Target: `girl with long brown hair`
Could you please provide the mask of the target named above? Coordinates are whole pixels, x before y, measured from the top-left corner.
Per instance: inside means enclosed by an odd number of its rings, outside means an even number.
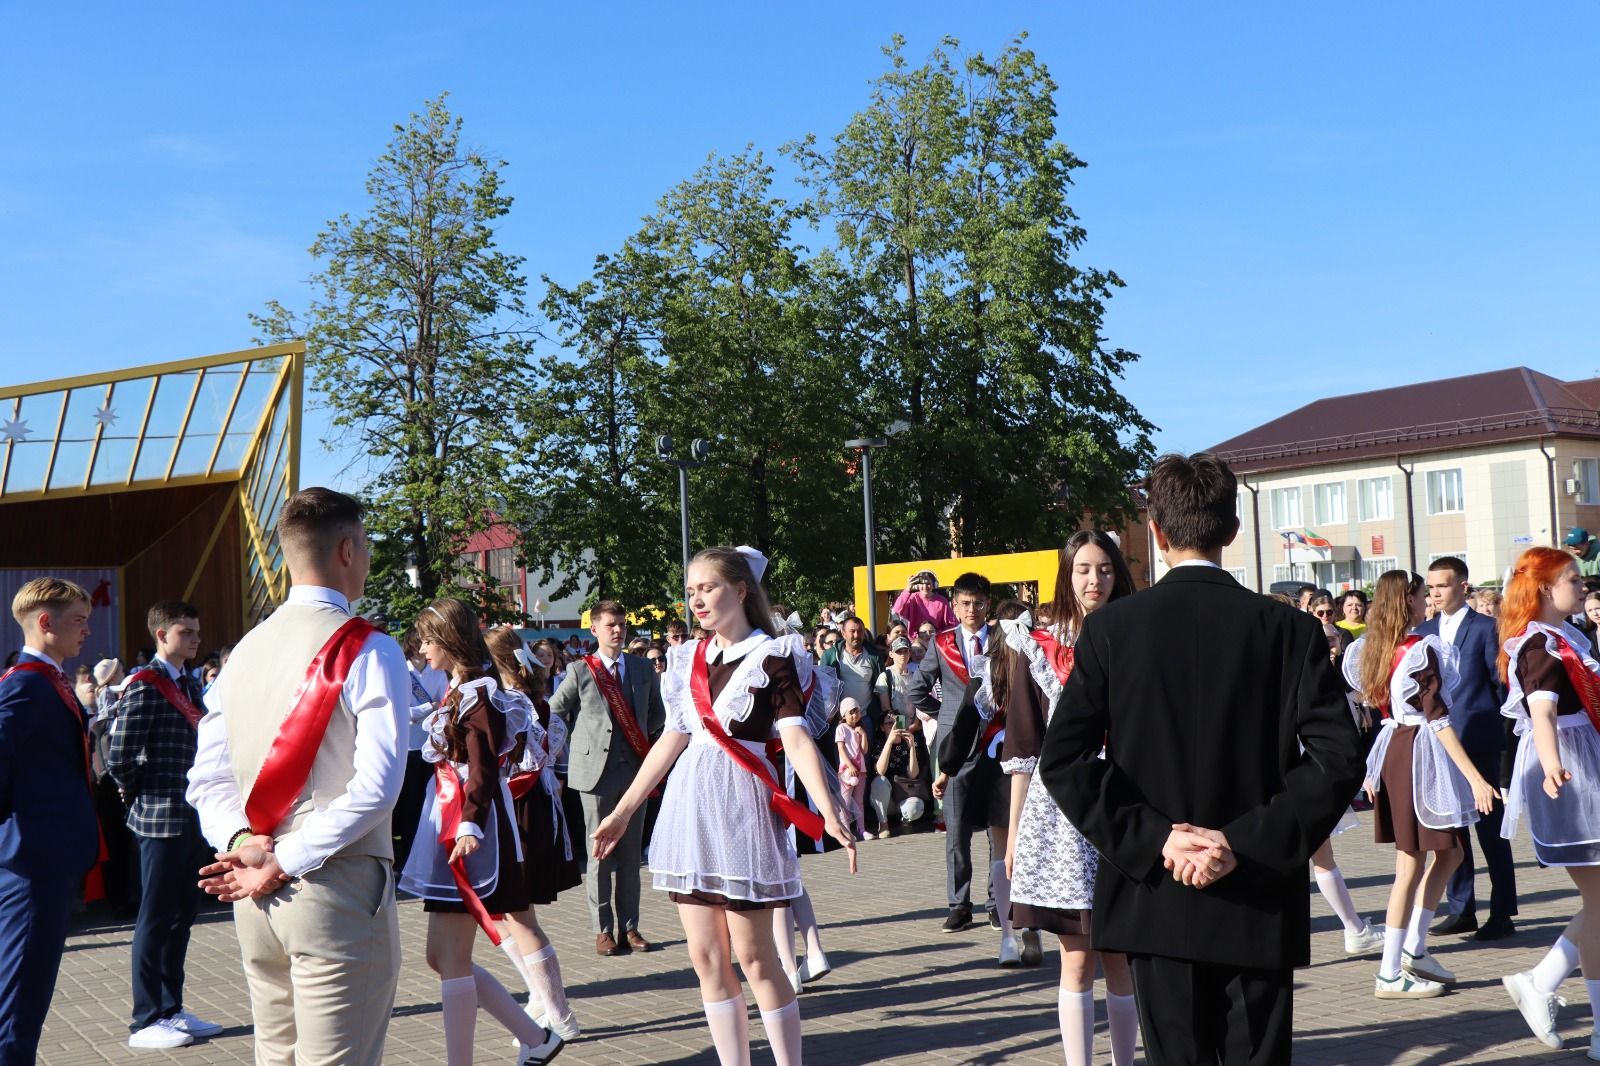
[[[1113,1064],[1126,1066],[1134,1061],[1137,1019],[1131,975],[1124,955],[1092,950],[1090,912],[1099,856],[1050,797],[1035,771],[1046,730],[1072,668],[1074,644],[1086,617],[1107,603],[1134,593],[1133,579],[1116,541],[1100,530],[1085,530],[1072,535],[1063,547],[1054,601],[1046,606],[1052,622],[1036,628],[1027,616],[999,623],[1000,637],[990,663],[991,688],[1005,708],[1006,729],[1000,763],[1011,782],[1010,825],[1003,869],[1010,881],[1011,920],[1020,927],[1055,933],[1061,948],[1061,969],[1058,993],[1058,1021],[1067,1066],[1089,1066],[1094,1036],[1094,984],[1097,965],[1105,971]]]
[[[1451,659],[1436,636],[1416,636],[1409,631],[1423,620],[1425,589],[1421,578],[1404,571],[1390,571],[1379,577],[1364,636],[1345,654],[1345,676],[1367,704],[1381,709],[1386,715],[1368,758],[1365,788],[1374,805],[1376,841],[1396,846],[1396,875],[1389,899],[1382,961],[1374,984],[1377,999],[1429,998],[1440,995],[1456,977],[1426,952],[1426,937],[1437,903],[1462,856],[1454,830],[1489,812],[1498,793],[1474,767],[1449,724],[1449,694],[1455,677]]]
[[[516,915],[528,908],[521,839],[512,816],[514,806],[502,766],[519,762],[535,723],[528,699],[500,689],[491,673],[491,657],[474,610],[463,601],[443,597],[425,608],[415,623],[422,652],[429,664],[450,676],[450,687],[442,703],[426,717],[423,756],[437,772],[425,799],[418,833],[399,883],[403,889],[423,898],[428,920],[426,962],[439,976],[447,1066],[471,1066],[477,1009],[481,1005],[521,1043],[519,1066],[550,1062],[564,1046],[562,1036],[533,1022],[499,981],[472,960],[473,945],[480,926],[497,939],[487,917],[494,914]],[[514,922],[510,928],[526,956],[539,950],[523,922]]]
[[[1600,911],[1600,708],[1600,665],[1588,640],[1569,620],[1584,604],[1584,581],[1571,553],[1539,546],[1525,551],[1516,561],[1500,607],[1501,668],[1509,693],[1502,713],[1514,721],[1518,742],[1502,833],[1512,839],[1523,816],[1527,819],[1536,857],[1542,865],[1564,867],[1578,889],[1583,903],[1550,951],[1532,970],[1506,976],[1502,982],[1538,1040],[1555,1049],[1563,1044],[1556,1030],[1557,987],[1581,962],[1592,1011],[1600,1001],[1600,923],[1585,920],[1591,905]],[[1591,1033],[1589,1059],[1600,1059],[1600,1032]]]
[[[626,793],[593,834],[595,861],[611,853],[636,810],[671,768],[648,854],[655,889],[668,891],[682,921],[714,1047],[723,1066],[749,1064],[747,1011],[734,956],[751,985],[778,1066],[799,1066],[802,1060],[800,1015],[793,985],[782,969],[770,910],[802,894],[798,857],[787,839],[786,821],[819,838],[824,831],[845,845],[852,874],[857,866],[853,834],[841,822],[814,737],[831,715],[830,675],[812,667],[800,635],[768,636],[773,614],[760,583],[768,560],[753,548],[707,548],[694,557],[687,571],[687,606],[710,637],[669,648],[669,668],[661,686],[668,721]],[[821,817],[792,803],[765,751],[774,736],[782,739],[785,755]]]
[[[522,760],[513,765],[509,786],[515,802],[515,816],[524,851],[523,876],[529,904],[523,912],[506,914],[499,925],[504,937],[501,944],[529,988],[528,1013],[541,1025],[556,1030],[565,1041],[576,1040],[582,1032],[568,1004],[555,949],[537,919],[535,906],[553,904],[561,892],[581,885],[581,876],[561,798],[561,786],[554,769],[567,744],[567,725],[561,717],[552,715],[546,696],[546,671],[513,629],[502,625],[491,628],[484,636],[502,691],[524,697],[536,713]]]

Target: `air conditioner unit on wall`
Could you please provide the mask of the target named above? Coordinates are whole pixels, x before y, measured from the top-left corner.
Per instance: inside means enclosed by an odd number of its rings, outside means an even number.
[[[1580,495],[1581,483],[1578,478],[1569,478],[1564,481],[1565,495],[1573,497]]]

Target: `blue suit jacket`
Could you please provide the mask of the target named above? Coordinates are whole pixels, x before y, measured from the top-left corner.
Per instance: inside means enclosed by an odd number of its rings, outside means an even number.
[[[1466,606],[1466,615],[1456,633],[1459,679],[1456,687],[1451,693],[1450,721],[1466,752],[1471,755],[1489,755],[1504,751],[1506,721],[1499,713],[1508,693],[1499,676],[1497,660],[1499,649],[1498,630],[1495,621]],[[1440,636],[1440,621],[1436,616],[1417,627],[1417,634]]]
[[[99,838],[94,803],[86,778],[84,737],[87,725],[80,707],[68,708],[49,678],[34,672],[18,670],[0,684],[0,867],[28,877],[61,876],[70,879],[83,876],[98,859]],[[24,653],[18,661],[42,661]]]

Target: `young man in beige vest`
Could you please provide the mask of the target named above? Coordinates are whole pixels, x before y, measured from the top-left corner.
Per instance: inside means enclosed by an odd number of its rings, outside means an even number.
[[[258,1066],[292,1066],[297,1061],[380,1066],[401,956],[393,892],[391,814],[403,781],[408,689],[406,660],[394,639],[351,623],[350,605],[364,590],[370,559],[358,501],[327,489],[311,487],[290,498],[279,519],[279,535],[293,584],[286,603],[241,641],[207,699],[186,798],[199,812],[203,833],[220,854],[218,863],[203,869],[202,887],[235,905],[235,923],[251,997]],[[349,661],[342,678],[332,671],[338,697],[297,796],[291,791],[299,775],[277,776],[288,810],[274,826],[252,825],[245,812],[265,807],[253,789],[293,704],[314,657],[338,643],[338,634],[353,634],[347,655],[329,655],[330,662]]]

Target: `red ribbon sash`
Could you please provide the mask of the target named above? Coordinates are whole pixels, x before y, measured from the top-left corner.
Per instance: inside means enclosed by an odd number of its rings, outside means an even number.
[[[128,683],[140,682],[148,684],[155,688],[162,698],[179,711],[191,727],[196,730],[205,712],[195,706],[191,700],[177,686],[163,668],[143,667],[133,673],[128,679]]]
[[[959,627],[953,630],[948,630],[936,636],[935,643],[946,666],[959,683],[964,686],[969,683],[970,678],[961,649],[956,642],[957,635],[960,631]]]
[[[436,801],[440,825],[438,842],[447,855],[453,850],[462,818],[463,804],[460,782],[454,767],[449,762],[440,762],[435,768]],[[464,858],[448,863],[463,903],[494,945],[499,946],[501,937],[492,919],[466,877]]]
[[[1556,637],[1560,656],[1568,678],[1578,693],[1584,709],[1593,727],[1600,731],[1600,681],[1585,665],[1582,659],[1564,637]]]
[[[794,800],[777,782],[767,764],[741,744],[731,738],[716,717],[709,688],[709,678],[706,660],[707,641],[703,638],[696,647],[690,678],[690,692],[703,728],[734,762],[762,782],[770,792],[769,804],[785,822],[820,843],[825,829],[824,822],[820,815]]]
[[[1407,652],[1423,639],[1418,635],[1410,635],[1403,639],[1397,647],[1393,655],[1388,673],[1388,683],[1385,690],[1386,694],[1392,691],[1392,679],[1399,668]],[[1388,700],[1379,706],[1382,717],[1386,719],[1393,717]]]
[[[1065,685],[1071,674],[1075,659],[1075,650],[1073,645],[1060,643],[1051,631],[1045,629],[1030,630],[1030,634],[1044,652],[1047,659],[1061,684]]]
[[[244,808],[249,825],[256,834],[273,835],[303,790],[351,666],[374,627],[365,618],[351,617],[333,633],[309,664],[304,678],[293,694],[291,707],[267,753]]]
[[[588,664],[593,678],[606,704],[614,726],[621,732],[626,742],[642,763],[648,754],[651,744],[638,725],[637,718],[627,703],[617,680],[597,656],[584,656],[584,661]],[[652,797],[659,796],[661,792],[659,787],[651,793]]]

